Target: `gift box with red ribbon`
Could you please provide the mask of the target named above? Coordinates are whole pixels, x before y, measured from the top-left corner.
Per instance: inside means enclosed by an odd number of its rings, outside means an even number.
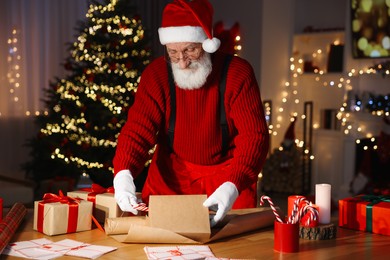
[[[339,200],[339,226],[341,227],[363,231],[390,236],[390,196],[362,195],[351,197]]]
[[[97,184],[92,184],[90,188],[85,188],[75,191],[68,192],[67,196],[75,198],[78,198],[92,202],[94,205],[93,214],[97,221],[104,224],[106,218],[113,218],[127,216],[131,215],[131,213],[123,212],[118,206],[114,197],[114,187],[105,188]]]
[[[47,235],[56,235],[68,233],[72,233],[82,231],[91,230],[92,224],[92,215],[93,203],[89,201],[73,198],[66,196],[59,190],[59,195],[48,193],[44,194],[43,200],[34,202],[34,218],[33,229]]]

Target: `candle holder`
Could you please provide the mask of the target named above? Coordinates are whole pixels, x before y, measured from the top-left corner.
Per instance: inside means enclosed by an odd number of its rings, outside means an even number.
[[[324,240],[335,239],[337,234],[337,226],[332,223],[328,224],[321,224],[315,227],[308,227],[301,225],[300,224],[299,231],[299,236],[301,239],[316,240]]]

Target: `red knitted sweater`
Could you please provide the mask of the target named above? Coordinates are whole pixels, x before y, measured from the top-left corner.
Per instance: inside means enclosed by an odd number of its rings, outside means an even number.
[[[218,107],[219,94],[218,90],[224,58],[222,54],[218,53],[213,56],[213,71],[209,76],[206,83],[202,88],[195,90],[184,90],[176,87],[176,122],[174,136],[173,152],[182,159],[195,164],[206,165],[218,164],[229,158],[233,158],[231,162],[231,173],[228,180],[234,183],[240,191],[257,181],[257,177],[263,165],[268,151],[269,139],[268,129],[265,120],[258,84],[254,75],[253,70],[249,63],[237,56],[232,59],[228,72],[225,96],[224,100],[230,140],[228,153],[225,157],[221,156],[222,140],[219,122],[219,111]],[[144,71],[135,97],[135,101],[128,112],[128,121],[123,127],[118,138],[117,150],[114,159],[114,168],[115,174],[124,169],[129,169],[135,178],[142,170],[146,161],[149,157],[148,152],[157,144],[162,149],[167,150],[168,140],[167,130],[169,125],[170,101],[167,67],[166,60],[162,57],[153,61]],[[158,162],[157,158],[152,158],[152,163]]]

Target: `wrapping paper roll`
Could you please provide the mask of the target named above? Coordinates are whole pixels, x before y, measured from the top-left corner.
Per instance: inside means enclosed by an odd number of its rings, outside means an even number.
[[[104,228],[107,235],[127,234],[129,230],[131,225],[146,226],[148,225],[146,216],[132,216],[130,217],[111,218],[107,218],[105,222]]]
[[[15,203],[12,207],[8,213],[0,223],[0,254],[2,253],[4,249],[8,244],[12,237],[15,233],[20,224],[27,213],[27,209],[26,208],[23,204],[19,203]]]

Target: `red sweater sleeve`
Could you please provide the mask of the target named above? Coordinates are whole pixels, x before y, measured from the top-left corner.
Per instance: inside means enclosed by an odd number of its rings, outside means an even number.
[[[114,174],[124,169],[129,169],[135,178],[142,170],[146,162],[149,158],[149,152],[157,142],[157,136],[158,132],[163,125],[163,121],[167,112],[165,105],[168,93],[166,92],[167,88],[168,77],[166,71],[166,62],[162,59],[157,59],[144,70],[135,98],[134,104],[130,107],[127,118],[127,122],[122,128],[118,138],[116,151],[113,162],[114,166]],[[157,71],[155,68],[159,68]]]

